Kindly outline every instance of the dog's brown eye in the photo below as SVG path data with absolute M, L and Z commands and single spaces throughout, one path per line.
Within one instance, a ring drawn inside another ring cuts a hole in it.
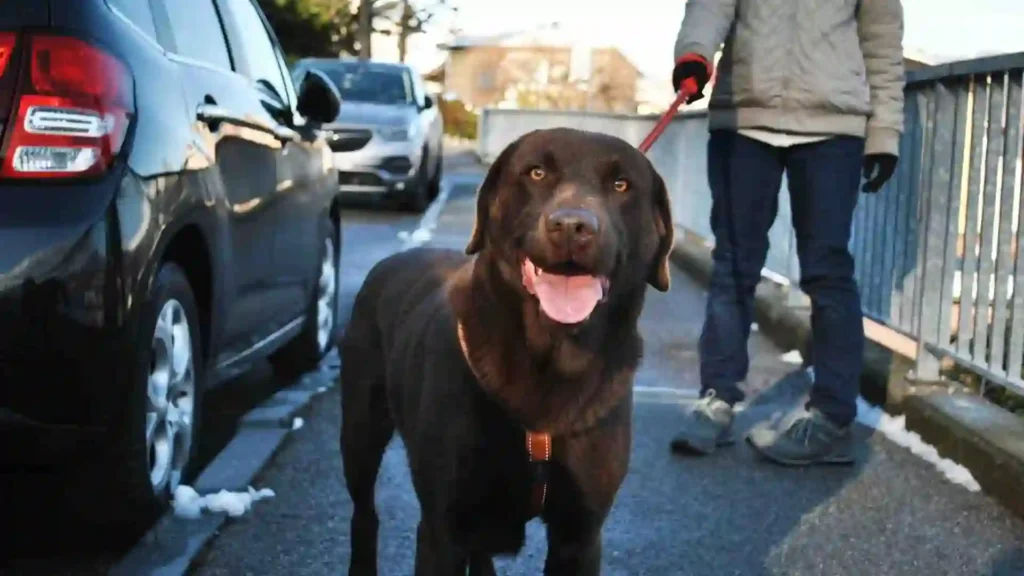
M 532 180 L 538 181 L 544 179 L 546 175 L 546 171 L 540 167 L 535 167 L 530 170 L 530 176 Z
M 613 186 L 616 192 L 623 193 L 629 190 L 630 185 L 628 181 L 624 179 L 620 178 L 615 181 Z

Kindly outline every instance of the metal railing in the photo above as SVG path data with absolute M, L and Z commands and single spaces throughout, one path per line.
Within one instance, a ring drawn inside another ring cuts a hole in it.
M 1022 76 L 1024 53 L 947 64 L 907 74 L 905 125 L 897 173 L 879 194 L 861 196 L 855 217 L 851 244 L 856 260 L 864 314 L 918 342 L 917 377 L 924 380 L 938 379 L 941 359 L 948 358 L 991 382 L 1024 392 L 1024 291 L 1013 290 L 1024 271 L 1024 257 L 1018 249 L 1024 234 L 1019 224 L 1022 181 Z M 680 114 L 648 154 L 671 191 L 676 226 L 710 240 L 710 195 L 706 179 L 707 117 L 704 111 Z M 478 151 L 483 160 L 493 160 L 506 145 L 532 129 L 565 126 L 610 133 L 637 145 L 656 121 L 655 116 L 599 114 L 581 112 L 488 109 L 480 115 Z M 763 274 L 790 287 L 795 295 L 799 272 L 787 187 L 784 180 L 776 220 L 770 232 L 771 246 Z

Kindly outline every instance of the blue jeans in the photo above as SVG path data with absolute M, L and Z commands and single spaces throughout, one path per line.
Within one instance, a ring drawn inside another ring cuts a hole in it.
M 713 389 L 718 397 L 733 405 L 745 397 L 737 385 L 746 378 L 749 368 L 748 340 L 754 315 L 754 295 L 769 248 L 768 234 L 776 216 L 782 176 L 787 175 L 801 273 L 800 286 L 812 302 L 812 343 L 815 380 L 808 405 L 842 426 L 854 420 L 863 360 L 864 338 L 859 292 L 854 277 L 854 260 L 848 248 L 854 211 L 858 200 L 864 144 L 863 138 L 843 136 L 787 148 L 774 147 L 732 131 L 715 130 L 710 133 L 707 161 L 712 200 L 711 226 L 715 239 L 712 274 L 703 329 L 699 344 L 702 392 Z

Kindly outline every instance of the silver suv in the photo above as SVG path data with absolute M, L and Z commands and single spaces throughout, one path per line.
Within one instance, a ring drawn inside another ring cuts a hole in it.
M 335 84 L 343 100 L 336 121 L 323 126 L 339 176 L 340 192 L 345 195 L 374 196 L 381 199 L 393 199 L 416 211 L 423 211 L 439 192 L 442 168 L 442 118 L 433 98 L 425 93 L 422 78 L 408 66 L 401 64 L 345 59 L 307 58 L 295 63 L 292 73 L 294 79 L 301 80 L 310 69 L 322 72 Z

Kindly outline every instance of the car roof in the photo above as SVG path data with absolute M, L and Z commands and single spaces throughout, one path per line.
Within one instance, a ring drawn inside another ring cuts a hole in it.
M 303 58 L 296 64 L 318 68 L 349 67 L 355 65 L 360 65 L 371 71 L 399 72 L 406 71 L 410 69 L 407 65 L 398 63 L 371 61 L 373 60 L 366 61 L 353 58 Z

